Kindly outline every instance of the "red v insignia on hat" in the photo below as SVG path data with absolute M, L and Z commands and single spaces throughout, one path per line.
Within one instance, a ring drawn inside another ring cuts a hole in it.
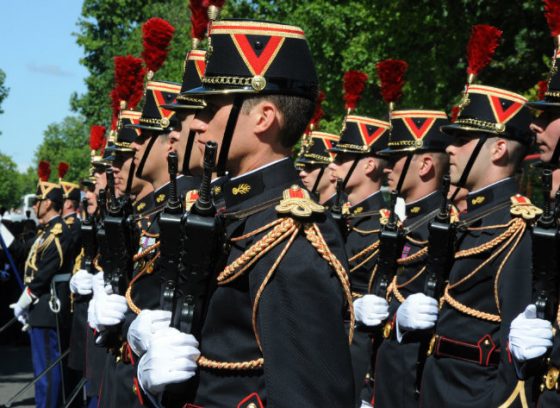
M 169 118 L 173 112 L 173 111 L 163 108 L 162 106 L 170 102 L 166 101 L 161 91 L 154 90 L 153 93 L 154 97 L 156 100 L 158 109 L 162 116 L 162 118 L 164 117 Z
M 206 67 L 206 62 L 203 60 L 195 60 L 195 67 L 199 76 L 199 78 L 202 78 L 204 75 Z
M 418 140 L 422 140 L 429 131 L 434 124 L 437 118 L 424 118 L 424 121 L 420 127 L 417 126 L 413 118 L 403 118 L 405 124 L 413 136 Z
M 494 113 L 499 123 L 506 123 L 522 109 L 524 105 L 522 103 L 510 101 L 507 102 L 511 102 L 511 105 L 504 110 L 501 103 L 501 99 L 498 97 L 489 95 L 490 103 Z
M 371 146 L 387 129 L 379 127 L 374 127 L 375 131 L 374 132 L 370 134 L 366 124 L 362 123 L 359 123 L 359 129 L 361 136 L 363 140 L 366 144 L 367 146 Z
M 242 58 L 250 71 L 254 75 L 264 75 L 276 56 L 281 47 L 284 42 L 285 38 L 278 36 L 270 36 L 269 40 L 259 56 L 257 56 L 246 35 L 242 34 L 232 34 L 232 39 Z

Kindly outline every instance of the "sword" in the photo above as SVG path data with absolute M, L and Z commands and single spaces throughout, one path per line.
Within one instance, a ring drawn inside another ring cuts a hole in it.
M 0 328 L 0 334 L 11 326 L 16 322 L 17 322 L 17 318 L 15 317 L 14 317 L 11 319 L 5 324 Z

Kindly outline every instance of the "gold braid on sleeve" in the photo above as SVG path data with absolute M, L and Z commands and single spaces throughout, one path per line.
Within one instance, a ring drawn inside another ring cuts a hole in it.
M 130 282 L 126 291 L 125 296 L 127 303 L 128 307 L 136 314 L 140 314 L 141 310 L 134 302 L 132 298 L 132 288 L 134 283 L 143 275 L 152 273 L 153 271 L 154 264 L 158 257 L 159 257 L 160 253 L 158 252 L 153 258 L 148 261 L 140 271 Z

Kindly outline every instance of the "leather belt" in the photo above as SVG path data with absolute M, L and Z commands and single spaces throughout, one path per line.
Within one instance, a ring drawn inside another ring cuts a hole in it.
M 453 358 L 460 360 L 472 362 L 484 366 L 497 366 L 500 361 L 500 349 L 497 348 L 490 335 L 486 335 L 474 344 L 456 340 L 447 337 L 439 336 L 434 337 L 430 346 L 429 355 L 432 351 L 435 356 Z

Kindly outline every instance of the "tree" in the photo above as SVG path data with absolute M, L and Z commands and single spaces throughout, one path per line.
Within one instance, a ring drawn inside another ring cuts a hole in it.
M 0 153 L 0 206 L 9 209 L 19 206 L 23 192 L 22 185 L 22 178 L 17 169 L 16 163 L 7 155 Z
M 44 138 L 42 143 L 37 149 L 35 153 L 35 162 L 37 163 L 41 160 L 48 160 L 51 164 L 51 181 L 58 181 L 57 167 L 59 162 L 65 161 L 71 166 L 64 180 L 77 183 L 88 174 L 90 166 L 89 133 L 88 129 L 84 125 L 84 120 L 80 117 L 66 117 L 62 122 L 49 125 L 44 133 Z
M 4 85 L 6 77 L 6 75 L 4 71 L 0 69 L 0 114 L 4 113 L 4 112 L 1 107 L 2 106 L 2 102 L 6 99 L 9 93 L 9 88 L 8 88 Z

